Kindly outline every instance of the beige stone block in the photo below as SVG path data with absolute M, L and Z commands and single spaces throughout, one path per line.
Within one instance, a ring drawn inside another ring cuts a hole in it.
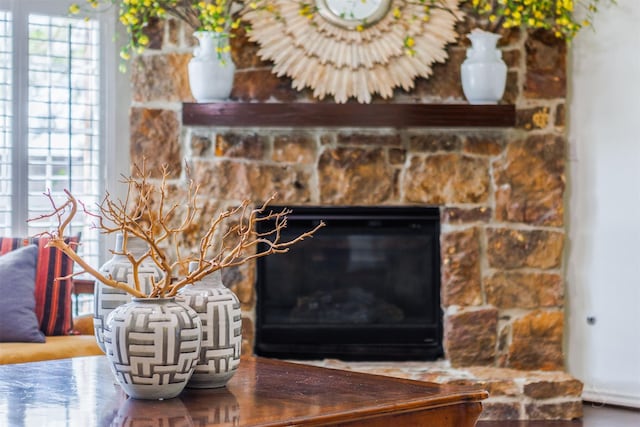
M 489 397 L 504 396 L 514 397 L 520 395 L 520 388 L 516 385 L 514 381 L 510 380 L 486 380 L 484 389 L 489 392 Z
M 567 45 L 565 41 L 554 36 L 552 31 L 538 30 L 530 33 L 525 45 L 526 55 L 526 74 L 524 86 L 524 94 L 525 98 L 542 99 L 566 98 L 566 61 Z
M 507 270 L 527 267 L 545 269 L 559 268 L 561 264 L 564 241 L 564 234 L 560 232 L 541 230 L 517 230 L 505 228 L 490 228 L 486 230 L 488 243 L 487 248 L 487 257 L 490 267 Z
M 261 160 L 264 158 L 265 148 L 268 142 L 265 136 L 254 133 L 242 133 L 229 132 L 216 135 L 215 154 L 218 157 L 240 158 L 254 160 Z
M 452 133 L 427 133 L 423 134 L 414 134 L 409 137 L 409 147 L 412 152 L 427 152 L 450 151 L 459 151 L 462 145 L 462 140 L 459 135 Z
M 449 153 L 424 156 L 413 155 L 409 160 L 409 165 L 404 176 L 403 184 L 406 201 L 440 205 L 455 203 L 482 203 L 488 200 L 490 187 L 489 178 L 488 162 L 483 159 L 461 155 L 456 153 Z
M 141 166 L 145 163 L 147 170 L 154 179 L 162 176 L 161 167 L 167 165 L 169 172 L 169 179 L 179 178 L 182 170 L 182 156 L 180 140 L 180 124 L 176 111 L 158 109 L 132 108 L 130 116 L 131 143 L 130 147 L 131 163 Z
M 149 38 L 149 42 L 147 46 L 147 50 L 160 50 L 163 48 L 163 44 L 165 28 L 165 23 L 168 21 L 157 19 L 150 19 L 148 25 L 144 29 L 144 34 Z
M 494 174 L 496 185 L 496 219 L 500 221 L 519 222 L 535 225 L 556 226 L 563 226 L 564 204 L 563 199 L 565 184 L 564 170 L 565 166 L 564 154 L 565 148 L 565 141 L 563 137 L 552 135 L 533 135 L 524 140 L 513 142 L 507 146 L 506 155 L 494 163 Z
M 236 66 L 237 71 L 250 68 L 267 68 L 271 66 L 270 61 L 263 61 L 258 54 L 259 46 L 257 43 L 249 41 L 245 30 L 242 26 L 233 32 L 235 36 L 230 39 L 232 58 Z
M 583 414 L 582 403 L 580 399 L 575 399 L 577 400 L 555 403 L 532 403 L 526 404 L 526 413 L 529 419 L 534 420 L 569 420 L 582 418 Z
M 501 102 L 508 104 L 516 104 L 517 101 L 520 95 L 520 91 L 519 74 L 516 70 L 507 71 L 507 75 L 505 91 Z
M 492 216 L 492 211 L 490 207 L 482 206 L 484 207 L 470 208 L 446 207 L 442 208 L 441 222 L 447 224 L 459 224 L 479 222 L 482 223 L 489 223 Z
M 478 229 L 471 228 L 463 231 L 443 234 L 441 237 L 442 281 L 441 287 L 442 303 L 445 307 L 452 305 L 469 306 L 482 304 L 481 280 L 480 245 Z
M 487 303 L 502 309 L 516 308 L 533 309 L 543 307 L 563 306 L 563 280 L 559 274 L 504 272 L 499 272 L 484 279 L 484 288 L 486 293 Z
M 460 74 L 460 67 L 466 56 L 466 49 L 462 49 L 458 47 L 450 46 L 447 50 L 449 56 L 448 60 L 443 63 L 436 63 L 432 65 L 433 73 L 428 79 L 421 78 L 415 79 L 415 88 L 411 93 L 417 97 L 435 97 L 441 99 L 454 99 L 465 100 L 462 90 Z
M 197 157 L 201 157 L 206 154 L 210 154 L 212 145 L 213 145 L 211 138 L 206 136 L 198 135 L 191 135 L 190 144 L 191 151 L 192 155 Z
M 201 183 L 201 194 L 208 194 L 213 197 L 240 200 L 248 198 L 254 201 L 264 201 L 277 192 L 277 198 L 273 204 L 302 204 L 310 202 L 310 173 L 293 165 L 268 165 L 238 161 L 226 160 L 211 162 L 197 161 L 193 162 L 193 174 L 195 181 Z
M 318 173 L 321 203 L 332 205 L 340 204 L 345 205 L 370 205 L 384 203 L 393 197 L 396 184 L 396 171 L 387 162 L 383 150 L 379 148 L 372 149 L 339 147 L 334 149 L 327 149 L 321 154 L 318 164 Z
M 522 419 L 521 414 L 521 409 L 522 405 L 519 401 L 507 402 L 503 402 L 483 401 L 483 410 L 478 420 L 500 420 L 504 421 L 509 420 L 517 420 Z
M 180 42 L 180 38 L 181 28 L 180 22 L 174 19 L 169 20 L 165 21 L 168 26 L 168 44 L 175 47 L 179 46 Z
M 492 365 L 495 361 L 495 351 L 497 336 L 497 317 L 498 313 L 495 308 L 482 308 L 482 309 L 466 311 L 453 314 L 445 315 L 444 324 L 444 343 L 445 355 L 454 367 L 481 365 Z
M 481 132 L 483 133 L 472 134 L 465 137 L 462 149 L 466 153 L 477 155 L 492 156 L 499 156 L 504 150 L 506 143 L 504 134 L 500 133 L 486 132 Z
M 405 149 L 393 148 L 392 148 L 388 150 L 389 162 L 392 165 L 401 165 L 405 163 L 407 157 L 407 153 Z
M 525 395 L 535 399 L 545 399 L 557 397 L 566 397 L 570 396 L 580 398 L 583 387 L 583 383 L 576 379 L 560 379 L 554 380 L 550 379 L 541 381 L 535 380 L 524 385 L 524 393 Z
M 562 342 L 563 334 L 563 313 L 559 311 L 542 311 L 538 310 L 528 314 L 514 321 L 512 325 L 512 338 L 507 361 L 509 367 L 518 369 L 533 370 L 562 370 L 564 365 Z
M 290 102 L 298 100 L 307 100 L 312 99 L 312 93 L 305 89 L 299 92 L 291 87 L 291 80 L 285 77 L 279 78 L 271 72 L 271 67 L 265 67 L 263 68 L 252 68 L 244 70 L 236 70 L 234 77 L 234 86 L 230 97 L 235 100 L 248 101 L 265 101 L 273 99 L 283 102 Z
M 399 133 L 388 134 L 386 133 L 373 133 L 353 132 L 347 133 L 339 132 L 336 137 L 338 144 L 351 145 L 385 146 L 393 147 L 397 147 L 401 145 L 401 138 Z
M 134 59 L 130 67 L 131 73 L 131 82 L 133 90 L 132 97 L 134 101 L 142 103 L 163 101 L 178 102 L 193 102 L 188 78 L 187 65 L 192 56 L 191 54 L 169 53 L 161 53 L 163 54 L 145 55 L 139 56 Z
M 278 162 L 309 164 L 315 163 L 317 152 L 317 147 L 314 139 L 312 135 L 303 133 L 294 133 L 290 135 L 278 135 L 274 137 L 272 160 Z
M 493 367 L 487 366 L 473 366 L 464 369 L 468 371 L 476 377 L 480 379 L 489 380 L 512 380 L 526 377 L 530 373 L 514 369 Z
M 509 69 L 518 69 L 520 65 L 520 62 L 522 54 L 519 49 L 512 49 L 510 50 L 504 50 L 502 53 L 502 58 L 506 64 Z

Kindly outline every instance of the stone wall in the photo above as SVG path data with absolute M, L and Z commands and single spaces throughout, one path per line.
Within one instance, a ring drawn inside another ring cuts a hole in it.
M 246 197 L 259 201 L 277 190 L 280 205 L 436 205 L 442 208 L 442 301 L 445 312 L 445 353 L 452 366 L 478 365 L 524 369 L 562 370 L 564 283 L 563 277 L 565 158 L 565 44 L 542 32 L 527 34 L 515 30 L 504 34 L 502 49 L 510 70 L 504 102 L 517 105 L 517 123 L 514 128 L 440 129 L 234 129 L 187 127 L 181 125 L 181 103 L 191 101 L 186 70 L 193 42 L 179 23 L 169 21 L 152 29 L 152 48 L 132 63 L 131 153 L 134 163 L 146 157 L 148 166 L 170 164 L 177 188 L 184 185 L 183 159 L 187 158 L 196 179 L 204 184 L 202 192 L 210 212 Z M 233 55 L 237 68 L 232 100 L 259 102 L 314 102 L 308 90 L 298 92 L 290 88 L 290 80 L 273 76 L 270 65 L 257 58 L 257 47 L 240 34 L 232 40 Z M 465 103 L 459 82 L 459 67 L 468 44 L 462 35 L 458 44 L 449 46 L 449 62 L 435 66 L 431 79 L 418 79 L 412 92 L 397 91 L 390 102 Z M 235 290 L 243 302 L 245 353 L 251 353 L 255 299 L 253 266 L 225 272 L 225 282 Z M 464 35 L 472 25 L 461 22 L 459 32 Z

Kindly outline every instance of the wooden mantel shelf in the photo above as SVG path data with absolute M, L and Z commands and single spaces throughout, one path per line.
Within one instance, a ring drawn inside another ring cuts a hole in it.
M 183 125 L 194 126 L 224 126 L 233 127 L 237 126 L 314 127 L 391 127 L 395 128 L 414 127 L 510 127 L 515 125 L 515 105 L 424 104 L 358 104 L 352 103 L 344 104 L 322 103 L 257 103 L 221 102 L 219 103 L 183 103 L 182 116 Z

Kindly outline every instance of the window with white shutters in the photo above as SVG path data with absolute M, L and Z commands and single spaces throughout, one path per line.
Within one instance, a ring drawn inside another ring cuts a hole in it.
M 37 0 L 0 1 L 0 236 L 31 236 L 55 226 L 55 221 L 25 222 L 30 219 L 51 211 L 51 205 L 43 193 L 50 191 L 57 202 L 64 200 L 63 190 L 67 189 L 89 206 L 97 204 L 104 193 L 105 173 L 105 101 L 102 97 L 106 71 L 103 43 L 114 43 L 101 26 L 105 23 L 99 16 L 89 20 L 67 14 L 69 2 L 51 0 L 45 3 Z M 70 235 L 82 235 L 79 253 L 94 266 L 100 263 L 100 244 L 98 231 L 92 228 L 91 218 L 81 217 L 66 231 Z

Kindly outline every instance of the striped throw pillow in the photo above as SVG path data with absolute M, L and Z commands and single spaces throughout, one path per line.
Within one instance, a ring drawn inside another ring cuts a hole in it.
M 71 333 L 73 325 L 72 321 L 71 298 L 73 284 L 71 279 L 57 280 L 57 278 L 70 275 L 73 271 L 73 261 L 58 249 L 46 247 L 48 238 L 35 238 L 31 239 L 17 238 L 0 238 L 0 255 L 31 243 L 38 245 L 38 254 L 35 289 L 35 298 L 36 302 L 35 313 L 40 325 L 40 329 L 46 336 L 67 335 Z M 64 239 L 68 243 L 72 242 L 78 244 L 79 237 L 69 237 Z

